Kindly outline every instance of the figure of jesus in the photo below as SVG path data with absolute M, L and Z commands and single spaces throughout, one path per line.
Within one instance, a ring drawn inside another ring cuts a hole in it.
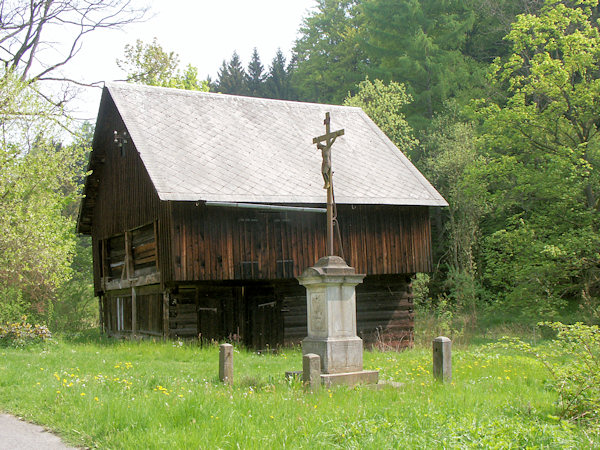
M 317 146 L 322 152 L 322 158 L 323 158 L 321 170 L 324 181 L 324 189 L 328 189 L 331 185 L 331 171 L 332 167 L 331 154 L 331 145 L 328 145 L 319 143 Z

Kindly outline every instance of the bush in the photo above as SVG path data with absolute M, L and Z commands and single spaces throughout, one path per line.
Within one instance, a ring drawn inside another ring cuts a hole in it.
M 44 325 L 32 325 L 27 322 L 27 317 L 23 316 L 20 322 L 8 323 L 0 324 L 0 346 L 5 347 L 24 347 L 28 345 L 39 343 L 43 343 L 51 339 L 51 334 L 48 328 Z
M 531 355 L 541 362 L 549 372 L 552 386 L 558 393 L 559 418 L 577 420 L 584 419 L 597 421 L 600 417 L 600 329 L 596 326 L 590 326 L 579 323 L 571 325 L 566 325 L 560 322 L 541 322 L 537 325 L 545 332 L 555 333 L 555 337 L 548 345 L 535 348 L 518 339 L 504 337 L 500 345 L 505 348 L 515 349 Z

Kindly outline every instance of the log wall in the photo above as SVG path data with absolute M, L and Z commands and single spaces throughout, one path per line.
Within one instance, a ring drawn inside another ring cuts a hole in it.
M 414 327 L 414 312 L 411 279 L 407 274 L 402 276 L 366 277 L 363 283 L 356 286 L 357 330 L 357 335 L 363 339 L 364 344 L 368 347 L 375 347 L 387 350 L 391 349 L 396 350 L 411 347 L 413 343 Z M 284 325 L 284 331 L 283 344 L 288 345 L 295 345 L 300 343 L 303 338 L 307 336 L 307 315 L 306 292 L 303 286 L 289 284 L 282 287 L 282 314 Z

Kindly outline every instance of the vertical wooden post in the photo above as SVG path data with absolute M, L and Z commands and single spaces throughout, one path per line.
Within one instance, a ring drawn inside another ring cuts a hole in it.
M 312 390 L 316 390 L 320 388 L 321 382 L 321 367 L 320 356 L 312 353 L 308 353 L 303 356 L 303 372 L 302 379 L 304 384 Z
M 105 323 L 103 304 L 104 299 L 104 295 L 102 294 L 98 296 L 99 308 L 99 322 L 100 330 L 103 334 L 104 333 L 106 332 Z
M 221 344 L 219 348 L 219 377 L 220 381 L 226 384 L 233 385 L 233 346 L 230 344 Z
M 108 262 L 107 240 L 105 239 L 100 240 L 101 252 L 101 261 L 100 265 L 101 273 L 101 286 L 103 291 L 106 291 L 106 284 L 110 276 L 109 269 L 110 266 Z
M 163 338 L 166 339 L 169 337 L 169 293 L 166 289 L 163 293 L 163 315 L 162 319 L 163 323 Z
M 160 272 L 159 258 L 159 254 L 158 249 L 159 249 L 158 230 L 158 222 L 156 219 L 153 224 L 154 228 L 154 232 L 155 252 L 155 259 L 156 265 L 155 265 L 157 272 Z
M 334 254 L 333 241 L 334 243 L 333 226 L 333 206 L 332 181 L 330 178 L 330 185 L 327 190 L 327 241 L 326 248 L 327 252 L 326 256 L 333 256 Z
M 452 377 L 451 350 L 451 339 L 441 336 L 433 339 L 433 375 L 437 380 L 450 382 Z
M 131 321 L 132 331 L 132 335 L 136 336 L 137 330 L 137 293 L 135 287 L 131 287 L 131 305 L 132 317 Z
M 125 234 L 125 263 L 126 269 L 127 279 L 130 279 L 134 277 L 134 272 L 133 253 L 132 244 L 131 231 L 127 231 Z

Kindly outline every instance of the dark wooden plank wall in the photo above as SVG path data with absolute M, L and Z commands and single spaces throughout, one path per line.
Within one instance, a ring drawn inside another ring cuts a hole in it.
M 102 115 L 103 119 L 97 125 L 94 149 L 92 153 L 94 171 L 90 176 L 90 185 L 97 185 L 95 193 L 90 189 L 89 196 L 93 198 L 93 206 L 92 233 L 94 253 L 94 280 L 96 292 L 100 292 L 100 264 L 101 256 L 100 239 L 105 239 L 132 229 L 151 223 L 160 218 L 168 223 L 169 212 L 163 211 L 166 207 L 160 200 L 130 136 L 122 149 L 114 141 L 114 131 L 125 132 L 125 126 L 112 101 L 108 95 L 107 112 Z M 165 236 L 167 223 L 159 223 L 158 253 L 169 253 L 168 240 Z
M 202 206 L 191 203 L 176 202 L 172 204 L 172 229 L 173 281 L 233 280 L 266 280 L 294 278 L 325 254 L 325 218 L 324 214 L 289 212 L 285 213 Z M 358 206 L 341 205 L 338 209 L 345 260 L 358 271 L 369 275 L 426 272 L 432 269 L 428 207 Z
M 239 342 L 256 349 L 264 349 L 275 347 L 283 342 L 283 323 L 281 317 L 281 303 L 276 296 L 273 285 L 265 284 L 246 286 L 231 286 L 207 284 L 193 287 L 181 287 L 171 294 L 171 302 L 169 310 L 169 327 L 171 337 L 196 338 L 203 340 L 225 340 Z

